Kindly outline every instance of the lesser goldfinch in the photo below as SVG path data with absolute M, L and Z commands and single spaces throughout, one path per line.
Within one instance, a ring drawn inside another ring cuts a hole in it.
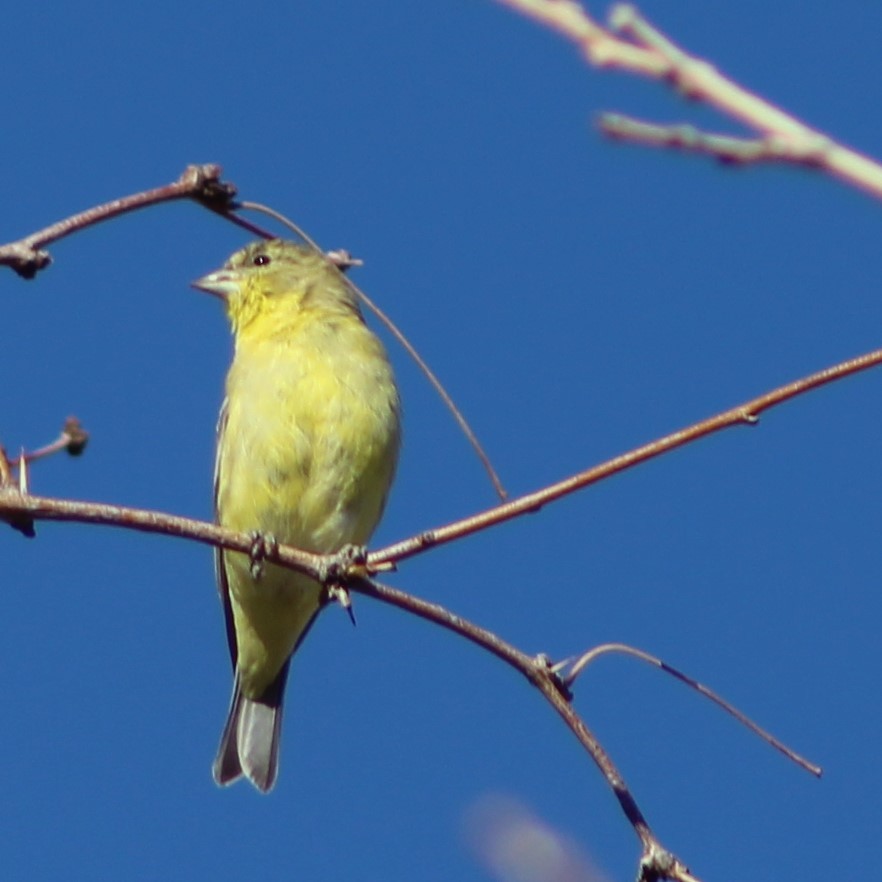
M 215 483 L 216 516 L 221 525 L 318 553 L 333 553 L 348 545 L 366 544 L 382 513 L 396 467 L 400 441 L 400 398 L 384 346 L 365 324 L 356 297 L 338 269 L 321 253 L 292 242 L 274 240 L 256 242 L 233 254 L 222 268 L 199 279 L 193 286 L 224 298 L 236 351 L 226 381 L 226 396 L 219 420 Z M 245 775 L 263 793 L 272 789 L 277 775 L 283 695 L 290 659 L 321 607 L 321 586 L 309 577 L 271 564 L 256 569 L 247 554 L 217 550 L 216 567 L 234 670 L 233 697 L 212 773 L 221 786 Z

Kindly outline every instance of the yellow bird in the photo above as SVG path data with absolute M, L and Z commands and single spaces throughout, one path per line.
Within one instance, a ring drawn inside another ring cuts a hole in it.
M 219 419 L 215 485 L 216 516 L 221 525 L 317 553 L 333 553 L 348 545 L 365 545 L 380 519 L 396 467 L 400 442 L 400 398 L 383 344 L 365 325 L 356 297 L 339 272 L 321 253 L 292 242 L 273 240 L 254 243 L 233 254 L 222 268 L 195 281 L 193 286 L 224 298 L 235 341 L 235 353 L 226 381 L 226 396 Z M 307 576 L 270 564 L 255 567 L 247 554 L 217 550 L 216 567 L 234 670 L 233 697 L 212 774 L 220 786 L 246 775 L 260 791 L 268 792 L 276 781 L 283 697 L 289 661 L 322 605 L 322 586 Z

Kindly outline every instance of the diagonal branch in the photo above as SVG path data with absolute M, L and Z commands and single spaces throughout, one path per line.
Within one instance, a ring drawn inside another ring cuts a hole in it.
M 305 573 L 324 582 L 332 574 L 354 590 L 396 606 L 460 634 L 521 672 L 546 698 L 595 761 L 644 847 L 639 878 L 644 880 L 671 879 L 687 881 L 694 879 L 684 864 L 659 843 L 611 758 L 573 708 L 567 684 L 544 657 L 529 657 L 495 635 L 438 606 L 360 577 L 364 571 L 377 572 L 428 548 L 480 530 L 538 507 L 643 462 L 732 425 L 757 423 L 760 413 L 806 392 L 882 363 L 882 349 L 841 363 L 758 396 L 741 405 L 669 435 L 549 487 L 496 508 L 419 535 L 368 555 L 366 568 L 340 566 L 344 555 L 322 556 L 275 544 L 266 550 L 267 560 Z M 167 514 L 96 503 L 70 501 L 31 496 L 9 481 L 0 486 L 0 519 L 14 525 L 42 520 L 71 521 L 116 526 L 140 531 L 180 537 L 249 554 L 255 537 L 227 530 L 216 525 Z
M 822 386 L 882 364 L 882 349 L 877 349 L 777 388 L 709 418 L 686 427 L 542 489 L 442 527 L 427 530 L 417 535 L 373 552 L 368 557 L 368 564 L 375 567 L 397 562 L 519 516 L 537 511 L 547 504 L 656 457 L 733 426 L 757 424 L 762 412 Z
M 450 612 L 442 606 L 422 600 L 399 590 L 372 580 L 359 578 L 351 581 L 348 588 L 401 609 L 456 633 L 489 652 L 525 676 L 555 710 L 596 764 L 616 798 L 622 811 L 642 843 L 641 877 L 647 880 L 667 878 L 684 882 L 694 879 L 680 859 L 664 848 L 656 837 L 616 765 L 589 727 L 573 707 L 571 693 L 545 656 L 529 656 L 491 632 Z

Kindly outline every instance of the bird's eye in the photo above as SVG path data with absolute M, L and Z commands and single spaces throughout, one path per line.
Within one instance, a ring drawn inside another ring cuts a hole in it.
M 262 253 L 256 255 L 253 259 L 253 264 L 256 266 L 260 266 L 267 265 L 271 263 L 271 258 L 267 255 Z

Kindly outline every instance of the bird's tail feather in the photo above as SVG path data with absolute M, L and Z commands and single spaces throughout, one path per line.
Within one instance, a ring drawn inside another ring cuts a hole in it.
M 213 768 L 214 781 L 221 786 L 232 783 L 244 774 L 258 789 L 265 793 L 273 788 L 277 775 L 282 716 L 282 702 L 288 666 L 287 662 L 273 682 L 259 699 L 251 699 L 243 695 L 237 675 L 235 679 L 229 713 Z

